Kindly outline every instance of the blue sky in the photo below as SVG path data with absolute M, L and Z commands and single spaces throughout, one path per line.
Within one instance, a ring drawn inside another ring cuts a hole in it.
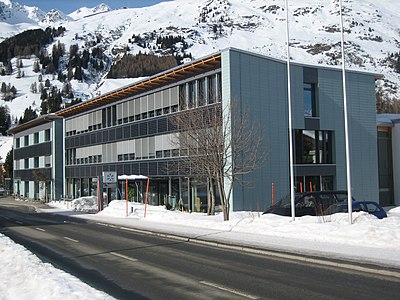
M 162 0 L 16 0 L 20 5 L 34 6 L 38 7 L 45 12 L 47 12 L 54 8 L 58 9 L 67 14 L 72 12 L 79 8 L 83 7 L 87 7 L 91 8 L 96 6 L 101 3 L 105 3 L 112 8 L 129 7 L 129 8 L 150 6 L 161 2 L 165 2 L 165 0 L 161 1 Z

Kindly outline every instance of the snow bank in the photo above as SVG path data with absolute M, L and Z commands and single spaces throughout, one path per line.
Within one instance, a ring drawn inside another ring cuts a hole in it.
M 17 299 L 21 300 L 46 299 L 67 299 L 71 300 L 76 299 L 114 299 L 106 294 L 91 287 L 81 281 L 77 278 L 61 270 L 54 268 L 50 263 L 44 263 L 36 256 L 27 250 L 22 246 L 14 243 L 10 238 L 0 234 L 0 283 L 1 299 Z

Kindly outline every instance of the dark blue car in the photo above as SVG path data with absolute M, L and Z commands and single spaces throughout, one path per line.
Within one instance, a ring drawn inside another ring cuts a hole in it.
M 297 217 L 308 215 L 315 216 L 320 216 L 328 214 L 326 211 L 328 208 L 332 207 L 337 204 L 347 201 L 347 191 L 315 191 L 311 192 L 297 193 L 295 195 L 295 213 Z M 291 202 L 290 195 L 288 195 L 270 207 L 264 214 L 269 213 L 285 216 L 291 216 Z
M 373 201 L 353 201 L 352 204 L 352 211 L 355 212 L 363 211 L 373 215 L 378 218 L 381 219 L 388 217 L 384 209 L 377 203 Z M 343 212 L 347 213 L 348 211 L 348 206 L 347 202 L 341 202 L 343 203 L 339 203 L 335 204 L 328 208 L 327 213 L 328 214 Z

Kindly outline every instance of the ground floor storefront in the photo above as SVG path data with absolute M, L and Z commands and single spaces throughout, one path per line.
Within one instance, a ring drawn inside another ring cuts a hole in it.
M 179 209 L 194 212 L 203 212 L 207 211 L 207 202 L 209 191 L 207 186 L 187 177 L 166 177 L 168 178 L 156 177 L 147 179 L 127 180 L 117 180 L 115 184 L 105 183 L 98 177 L 94 178 L 70 178 L 66 179 L 66 199 L 74 199 L 87 196 L 98 196 L 100 190 L 103 192 L 103 202 L 106 204 L 113 200 L 128 200 L 133 202 L 144 203 L 146 200 L 149 205 L 161 205 L 165 206 L 169 209 Z

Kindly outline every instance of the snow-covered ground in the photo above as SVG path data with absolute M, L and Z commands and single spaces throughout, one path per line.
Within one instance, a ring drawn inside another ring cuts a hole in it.
M 264 215 L 257 212 L 232 212 L 229 221 L 224 222 L 222 215 L 208 216 L 203 213 L 191 213 L 167 210 L 162 206 L 147 206 L 145 215 L 145 208 L 143 204 L 114 200 L 103 211 L 96 214 L 82 213 L 97 210 L 97 197 L 84 197 L 68 202 L 49 202 L 51 209 L 40 210 L 42 212 L 63 214 L 126 227 L 130 227 L 206 240 L 246 246 L 288 251 L 359 262 L 365 262 L 377 265 L 400 268 L 400 207 L 389 209 L 387 218 L 380 220 L 364 212 L 353 213 L 353 224 L 349 226 L 347 214 L 337 214 L 323 218 L 309 216 L 299 217 L 293 223 L 290 218 L 270 214 Z M 50 298 L 79 299 L 83 298 L 98 299 L 107 299 L 108 296 L 91 288 L 69 274 L 54 268 L 49 263 L 43 263 L 35 256 L 21 246 L 14 243 L 8 238 L 0 234 L 0 290 L 4 291 L 0 299 L 28 299 Z
M 16 299 L 20 300 L 59 299 L 71 300 L 76 299 L 114 299 L 103 292 L 98 291 L 84 283 L 77 278 L 69 274 L 54 267 L 48 263 L 44 263 L 36 256 L 20 245 L 16 244 L 10 239 L 0 233 L 0 295 L 0 299 L 9 300 Z

